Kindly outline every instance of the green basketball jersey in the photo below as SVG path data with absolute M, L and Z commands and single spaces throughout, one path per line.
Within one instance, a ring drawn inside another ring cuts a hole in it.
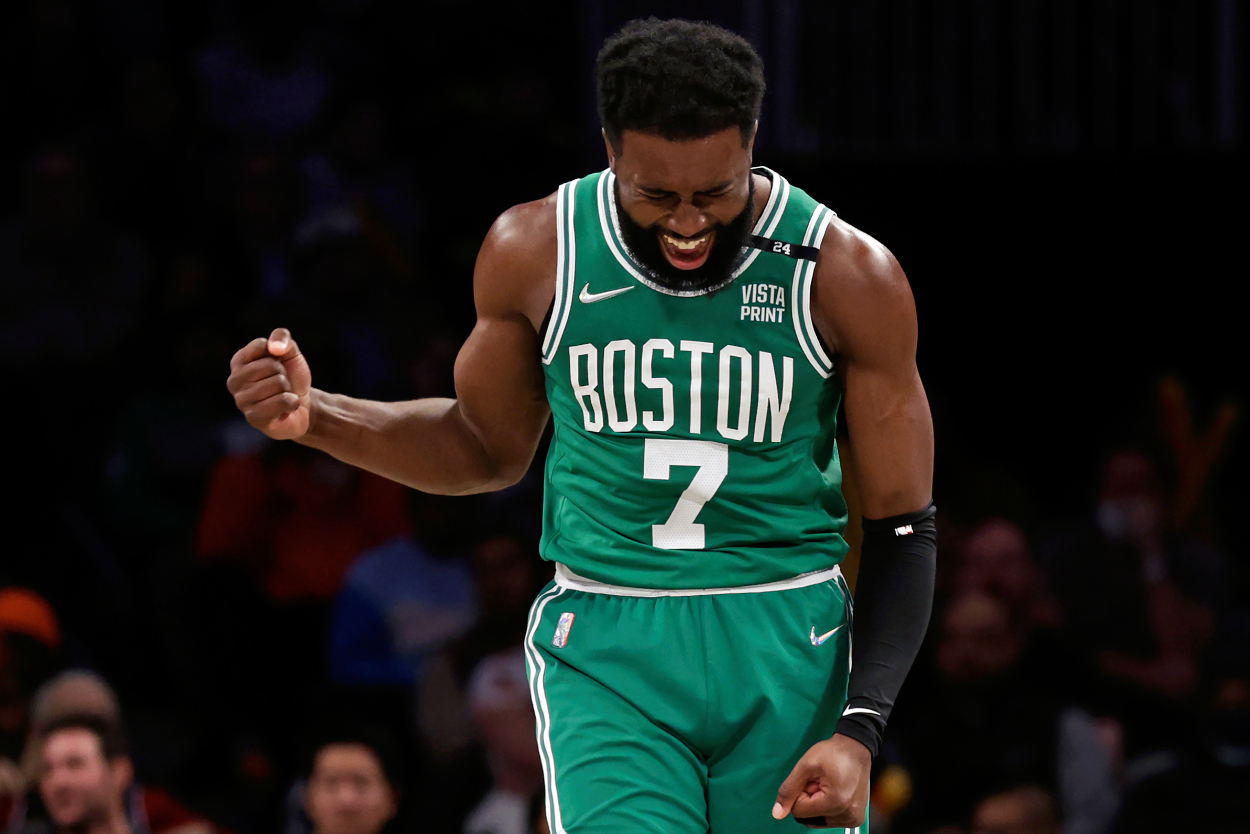
M 745 250 L 729 284 L 713 292 L 677 293 L 653 282 L 621 242 L 613 176 L 609 170 L 561 185 L 557 197 L 559 243 L 555 300 L 542 340 L 546 388 L 554 419 L 554 435 L 547 459 L 542 554 L 586 579 L 638 588 L 677 589 L 737 587 L 783 580 L 838 564 L 848 548 L 842 536 L 847 518 L 834 433 L 839 390 L 809 313 L 815 254 L 833 213 L 770 169 L 755 169 L 773 182 L 770 196 L 753 233 L 772 242 Z

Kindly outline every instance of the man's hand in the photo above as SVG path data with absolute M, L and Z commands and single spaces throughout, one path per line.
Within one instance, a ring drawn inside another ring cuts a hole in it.
M 309 430 L 311 419 L 311 373 L 307 362 L 287 329 L 279 328 L 274 330 L 268 339 L 257 338 L 236 353 L 230 362 L 231 372 L 226 384 L 237 405 L 251 425 L 272 438 L 280 440 L 300 438 Z
M 836 734 L 831 738 L 813 745 L 800 760 L 780 787 L 772 814 L 775 819 L 782 819 L 792 811 L 796 820 L 809 828 L 854 827 L 864 824 L 869 798 L 869 782 L 872 756 L 864 745 L 846 736 Z

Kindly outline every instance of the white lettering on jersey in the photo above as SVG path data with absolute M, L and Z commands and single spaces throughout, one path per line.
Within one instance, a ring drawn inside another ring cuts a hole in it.
M 759 393 L 755 421 L 754 442 L 764 442 L 765 422 L 771 414 L 771 442 L 780 442 L 792 397 L 794 366 L 793 358 L 786 356 L 782 357 L 783 370 L 781 395 L 778 397 L 776 374 L 772 354 L 767 352 L 761 352 L 759 356 Z
M 645 343 L 642 350 L 641 382 L 645 387 L 661 390 L 661 417 L 657 419 L 652 411 L 646 410 L 642 412 L 642 424 L 648 431 L 665 431 L 671 428 L 674 422 L 674 394 L 672 382 L 663 377 L 654 377 L 653 372 L 653 355 L 658 349 L 666 359 L 671 359 L 675 356 L 673 343 L 666 339 L 652 338 Z
M 752 375 L 752 358 L 750 353 L 742 347 L 727 345 L 719 352 L 719 375 L 717 421 L 717 430 L 723 437 L 733 440 L 741 440 L 747 436 L 749 427 Z M 729 424 L 729 412 L 733 375 L 731 369 L 731 363 L 734 358 L 738 359 L 740 367 L 739 404 L 737 424 L 732 428 Z
M 757 358 L 743 346 L 725 345 L 717 351 L 713 343 L 681 340 L 680 350 L 691 354 L 690 413 L 690 434 L 698 434 L 702 427 L 703 356 L 717 352 L 715 389 L 717 397 L 716 432 L 725 439 L 739 441 L 751 436 L 753 442 L 781 442 L 792 401 L 794 382 L 794 358 L 781 355 L 781 380 L 778 386 L 776 359 L 770 352 L 759 352 Z M 642 410 L 641 424 L 646 431 L 665 432 L 674 427 L 678 394 L 672 380 L 655 372 L 656 354 L 665 359 L 675 359 L 675 347 L 669 339 L 653 338 L 644 343 L 640 352 L 632 340 L 616 339 L 603 347 L 602 368 L 603 391 L 601 400 L 599 350 L 593 343 L 570 347 L 570 384 L 583 416 L 585 430 L 598 433 L 607 425 L 613 432 L 627 433 L 639 427 L 636 380 L 640 372 L 643 387 L 659 392 L 660 411 Z M 730 414 L 735 395 L 737 399 L 736 414 Z
M 680 349 L 691 354 L 690 413 L 690 434 L 696 434 L 701 433 L 702 356 L 713 351 L 714 347 L 712 343 L 698 341 L 682 340 L 680 344 Z
M 574 396 L 580 405 L 584 418 L 584 427 L 591 432 L 600 432 L 603 427 L 603 415 L 599 397 L 596 390 L 598 383 L 598 350 L 593 344 L 582 344 L 569 349 L 570 364 L 570 382 Z M 581 381 L 580 357 L 586 357 L 587 381 L 584 385 Z
M 605 347 L 603 357 L 604 396 L 609 426 L 616 432 L 628 432 L 637 424 L 637 416 L 635 400 L 635 345 L 630 340 L 614 340 Z M 623 374 L 624 389 L 625 419 L 620 418 L 617 406 L 615 357 L 617 353 L 622 353 L 624 361 Z

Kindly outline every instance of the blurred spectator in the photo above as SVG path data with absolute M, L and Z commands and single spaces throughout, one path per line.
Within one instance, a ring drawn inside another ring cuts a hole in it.
M 314 754 L 304 783 L 296 787 L 303 795 L 302 810 L 312 834 L 375 834 L 390 829 L 400 810 L 401 795 L 398 756 L 377 732 L 358 728 L 341 731 L 322 741 Z M 292 823 L 287 830 L 308 830 L 298 823 Z
M 1112 452 L 1104 464 L 1094 519 L 1089 523 L 1054 537 L 1047 546 L 1045 563 L 1064 610 L 1072 649 L 1092 671 L 1090 697 L 1095 707 L 1124 717 L 1129 756 L 1151 746 L 1166 746 L 1185 723 L 1184 701 L 1194 694 L 1199 677 L 1199 655 L 1211 634 L 1215 613 L 1227 592 L 1227 571 L 1222 555 L 1200 541 L 1173 534 L 1167 529 L 1168 503 L 1156 466 L 1148 455 L 1135 449 Z
M 1202 687 L 1196 730 L 1171 747 L 1135 758 L 1125 769 L 1125 800 L 1114 834 L 1161 834 L 1184 828 L 1216 834 L 1244 832 L 1250 817 L 1250 702 L 1250 612 L 1244 612 L 1238 617 L 1230 618 L 1217 638 L 1208 662 L 1210 670 Z
M 1020 624 L 1013 620 L 1005 602 L 973 590 L 951 601 L 941 615 L 933 666 L 921 665 L 913 673 L 912 698 L 901 698 L 893 721 L 901 762 L 913 776 L 914 799 L 897 817 L 898 830 L 927 830 L 935 826 L 959 824 L 968 818 L 978 797 L 988 788 L 1029 782 L 1060 792 L 1068 834 L 1097 834 L 1105 829 L 1117 808 L 1112 756 L 1100 743 L 1097 724 L 1080 710 L 1067 709 L 1056 692 L 1062 672 L 1035 656 Z
M 39 767 L 38 792 L 46 818 L 32 814 L 23 815 L 10 829 L 15 834 L 47 834 L 52 831 L 79 834 L 138 834 L 127 813 L 127 795 L 135 775 L 124 737 L 116 724 L 94 715 L 68 715 L 57 719 L 44 728 L 37 742 Z
M 226 225 L 218 231 L 218 238 L 207 244 L 208 254 L 216 265 L 214 272 L 225 280 L 219 291 L 231 295 L 230 304 L 237 310 L 240 305 L 252 316 L 266 318 L 272 308 L 248 309 L 248 303 L 285 298 L 292 290 L 291 261 L 295 246 L 295 232 L 303 211 L 304 200 L 297 175 L 288 156 L 276 151 L 256 151 L 241 155 L 231 163 L 226 180 L 229 187 L 222 219 Z
M 353 564 L 336 599 L 330 634 L 330 658 L 333 680 L 343 684 L 367 686 L 385 685 L 411 687 L 421 674 L 423 662 L 447 642 L 466 631 L 478 615 L 468 558 L 473 538 L 473 498 L 430 495 L 410 490 L 408 494 L 412 533 L 391 540 L 362 554 Z
M 231 758 L 250 785 L 270 785 L 285 775 L 291 748 L 328 685 L 327 636 L 333 599 L 349 566 L 364 552 L 409 531 L 404 487 L 301 445 L 272 444 L 261 451 L 223 458 L 211 472 L 195 542 L 200 563 L 189 579 L 182 620 L 189 636 L 191 686 L 198 709 L 197 728 L 207 749 Z
M 37 783 L 42 765 L 40 760 L 48 732 L 47 728 L 60 726 L 64 721 L 92 719 L 107 727 L 120 729 L 122 725 L 121 709 L 115 692 L 101 676 L 88 670 L 74 669 L 62 673 L 43 684 L 35 695 L 30 710 L 30 732 L 23 763 L 27 783 Z M 207 819 L 191 811 L 163 788 L 132 781 L 126 791 L 125 811 L 132 831 L 153 834 L 211 834 L 215 829 Z M 46 801 L 36 798 L 33 809 L 21 802 L 11 812 L 12 816 L 27 819 L 41 816 L 41 804 L 46 811 Z
M 1062 624 L 1062 611 L 1045 585 L 1044 576 L 1033 560 L 1028 541 L 1023 531 L 1012 522 L 999 518 L 991 518 L 973 528 L 962 543 L 953 584 L 955 595 L 970 591 L 980 591 L 1000 600 L 1006 604 L 1015 622 L 1029 634 L 1034 628 L 1055 629 Z
M 305 156 L 300 165 L 312 214 L 334 208 L 346 208 L 355 213 L 365 228 L 368 237 L 390 255 L 394 267 L 408 272 L 407 256 L 419 220 L 414 196 L 411 167 L 395 154 L 391 107 L 371 91 L 339 96 L 326 113 L 324 147 Z
M 115 423 L 104 474 L 106 490 L 103 505 L 113 532 L 130 552 L 152 555 L 153 560 L 170 559 L 171 549 L 183 554 L 197 522 L 197 513 L 212 466 L 226 453 L 243 453 L 263 447 L 268 440 L 243 422 L 229 400 L 217 392 L 221 357 L 230 354 L 228 335 L 220 325 L 206 317 L 195 319 L 172 318 L 170 341 L 162 356 L 150 358 L 159 370 L 132 394 L 133 399 L 120 409 Z
M 258 579 L 267 596 L 277 603 L 332 599 L 348 567 L 361 553 L 411 529 L 405 511 L 405 488 L 397 483 L 346 465 L 319 452 L 294 444 L 276 444 L 261 452 L 223 458 L 212 471 L 198 527 L 196 549 L 202 560 L 234 562 Z
M 1059 834 L 1063 831 L 1057 813 L 1054 799 L 1048 791 L 1037 785 L 1025 785 L 986 797 L 978 803 L 972 817 L 972 834 Z
M 35 358 L 45 373 L 53 367 L 82 371 L 107 365 L 135 323 L 146 267 L 142 250 L 104 221 L 87 178 L 81 155 L 65 147 L 46 150 L 37 156 L 27 172 L 26 198 L 22 221 L 0 232 L 0 294 L 7 300 L 0 311 L 0 366 L 16 369 L 33 365 Z
M 20 759 L 31 718 L 31 704 L 38 687 L 55 673 L 60 663 L 61 628 L 52 606 L 41 596 L 25 588 L 2 588 L 0 592 L 0 804 L 4 801 L 4 787 L 13 788 L 13 763 Z
M 529 812 L 532 798 L 542 792 L 542 767 L 536 739 L 535 720 L 526 671 L 526 664 L 523 646 L 489 655 L 475 669 L 468 688 L 468 704 L 481 742 L 486 752 L 493 783 L 491 790 L 469 816 L 464 825 L 464 834 L 526 834 L 530 825 Z
M 459 813 L 443 811 L 438 822 L 448 828 L 462 824 L 483 831 L 513 831 L 526 824 L 528 799 L 536 788 L 536 754 L 533 709 L 530 700 L 522 650 L 529 606 L 549 570 L 542 569 L 535 548 L 509 529 L 483 538 L 473 552 L 473 577 L 481 614 L 469 632 L 451 642 L 437 658 L 431 658 L 422 677 L 419 701 L 421 737 L 432 767 L 431 781 L 433 794 L 447 799 L 461 809 Z M 465 822 L 463 810 L 476 805 L 475 810 Z M 505 508 L 495 507 L 495 514 L 502 514 Z M 483 783 L 491 788 L 483 797 Z
M 294 138 L 312 124 L 329 89 L 329 80 L 315 62 L 308 32 L 313 12 L 309 6 L 289 0 L 256 0 L 233 7 L 239 14 L 239 35 L 214 42 L 200 52 L 197 61 L 206 94 L 208 108 L 213 117 L 239 139 L 248 142 L 277 142 Z

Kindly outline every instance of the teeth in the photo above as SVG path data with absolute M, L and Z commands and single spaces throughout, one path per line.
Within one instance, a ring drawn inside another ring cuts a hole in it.
M 664 239 L 670 243 L 673 247 L 683 251 L 692 251 L 700 247 L 706 242 L 707 238 L 703 237 L 695 240 L 679 240 L 665 234 Z

